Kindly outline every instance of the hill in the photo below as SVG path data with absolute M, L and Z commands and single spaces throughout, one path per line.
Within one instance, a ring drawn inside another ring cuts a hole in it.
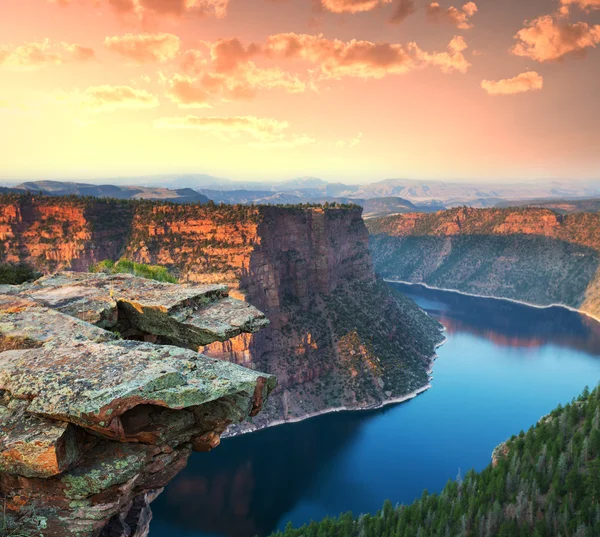
M 22 183 L 11 188 L 12 191 L 29 192 L 42 194 L 50 196 L 65 196 L 69 195 L 124 199 L 140 199 L 172 201 L 178 203 L 207 203 L 209 198 L 189 188 L 183 188 L 172 190 L 166 188 L 133 186 L 100 185 L 55 181 L 36 181 Z
M 564 214 L 579 212 L 600 212 L 600 199 L 596 198 L 591 198 L 587 199 L 561 200 L 550 200 L 512 201 L 505 201 L 497 204 L 497 208 L 516 207 L 537 207 L 550 209 L 556 212 Z

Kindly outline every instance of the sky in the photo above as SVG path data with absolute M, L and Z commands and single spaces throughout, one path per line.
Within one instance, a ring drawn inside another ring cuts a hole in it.
M 392 177 L 481 181 L 600 179 L 600 0 L 476 0 L 472 2 L 413 0 L 1 0 L 0 11 L 0 179 L 76 179 L 157 174 L 202 173 L 242 180 L 275 180 L 308 175 L 341 182 L 368 182 Z

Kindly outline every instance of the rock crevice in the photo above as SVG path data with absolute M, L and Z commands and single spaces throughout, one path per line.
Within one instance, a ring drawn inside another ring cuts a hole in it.
M 230 299 L 225 286 L 193 286 L 166 284 L 129 276 L 62 273 L 20 287 L 4 286 L 0 289 L 0 409 L 0 491 L 6 504 L 9 526 L 50 536 L 145 536 L 151 516 L 149 501 L 184 467 L 191 450 L 207 451 L 215 447 L 226 428 L 258 413 L 276 381 L 273 377 L 199 354 L 197 347 L 245 332 L 253 332 L 268 324 L 263 314 L 246 303 Z M 132 340 L 122 339 L 117 333 L 128 330 Z M 155 344 L 162 338 L 172 344 Z

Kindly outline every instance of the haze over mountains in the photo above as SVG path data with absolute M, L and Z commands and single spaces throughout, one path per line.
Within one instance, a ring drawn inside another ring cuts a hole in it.
M 237 204 L 286 204 L 334 202 L 343 203 L 356 203 L 363 206 L 366 217 L 419 211 L 428 212 L 465 205 L 479 207 L 509 206 L 563 200 L 578 200 L 600 197 L 600 181 L 572 182 L 564 180 L 548 182 L 528 182 L 508 184 L 483 184 L 443 181 L 426 181 L 406 179 L 389 179 L 372 183 L 358 184 L 330 183 L 320 178 L 304 177 L 278 182 L 243 182 L 202 174 L 163 175 L 121 178 L 117 177 L 97 181 L 93 184 L 63 181 L 33 181 L 12 185 L 11 189 L 32 191 L 49 195 L 86 195 L 98 197 L 112 197 L 124 199 L 149 199 L 182 202 L 206 202 L 210 199 L 216 203 Z

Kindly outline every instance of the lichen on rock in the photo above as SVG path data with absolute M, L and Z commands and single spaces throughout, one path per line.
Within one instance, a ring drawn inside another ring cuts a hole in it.
M 62 273 L 19 287 L 3 286 L 0 298 L 0 493 L 5 499 L 9 526 L 29 531 L 33 518 L 22 515 L 30 505 L 36 505 L 36 524 L 43 524 L 44 536 L 146 535 L 151 517 L 149 502 L 184 467 L 191 450 L 206 451 L 215 447 L 227 427 L 257 413 L 275 384 L 275 377 L 204 356 L 191 349 L 246 332 L 254 332 L 268 323 L 263 314 L 248 304 L 229 298 L 226 286 L 182 286 L 155 282 L 127 275 L 110 275 Z M 133 339 L 124 341 L 115 331 Z

